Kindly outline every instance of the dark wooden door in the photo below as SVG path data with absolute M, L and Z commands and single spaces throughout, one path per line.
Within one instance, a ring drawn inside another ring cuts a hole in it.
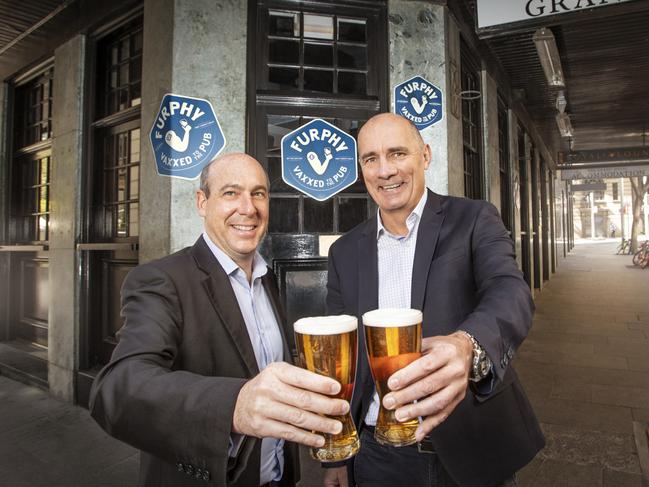
M 374 114 L 387 110 L 387 5 L 384 1 L 334 2 L 320 3 L 273 0 L 249 2 L 250 32 L 248 102 L 248 151 L 262 163 L 269 174 L 271 191 L 269 231 L 260 252 L 275 271 L 289 324 L 302 317 L 325 314 L 327 246 L 338 236 L 348 231 L 373 213 L 374 207 L 361 178 L 352 186 L 326 201 L 319 202 L 304 195 L 284 183 L 281 176 L 281 157 L 280 144 L 283 136 L 315 118 L 324 119 L 355 137 L 362 124 Z

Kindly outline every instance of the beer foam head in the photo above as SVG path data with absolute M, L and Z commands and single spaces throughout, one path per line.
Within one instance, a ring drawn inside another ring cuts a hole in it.
M 306 317 L 300 319 L 294 323 L 294 331 L 298 333 L 312 335 L 330 335 L 350 332 L 357 329 L 357 318 L 349 315 L 337 315 L 335 316 L 328 316 Z
M 365 326 L 382 327 L 391 327 L 408 326 L 422 323 L 423 315 L 421 311 L 415 309 L 399 308 L 383 308 L 368 312 L 363 315 L 363 323 Z

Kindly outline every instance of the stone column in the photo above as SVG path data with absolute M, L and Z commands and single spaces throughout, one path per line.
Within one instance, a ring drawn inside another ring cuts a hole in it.
M 432 150 L 432 162 L 426 174 L 426 185 L 436 192 L 443 194 L 463 194 L 463 184 L 461 158 L 457 159 L 456 147 L 449 143 L 457 137 L 460 121 L 450 112 L 451 94 L 447 60 L 450 42 L 453 49 L 457 46 L 457 58 L 459 58 L 459 35 L 455 26 L 449 27 L 449 18 L 445 7 L 422 1 L 389 0 L 389 48 L 391 108 L 394 112 L 393 86 L 419 74 L 442 90 L 444 115 L 441 121 L 423 130 L 421 134 L 425 142 L 429 144 Z M 457 42 L 449 41 L 449 37 L 457 37 Z M 457 169 L 458 160 L 460 164 L 459 179 Z M 459 63 L 456 62 L 457 72 L 459 77 Z M 449 34 L 448 29 L 455 29 Z
M 500 198 L 500 175 L 498 117 L 498 102 L 497 85 L 494 79 L 488 74 L 486 70 L 482 70 L 482 99 L 484 154 L 485 182 L 486 190 L 484 198 L 492 203 L 502 212 L 502 208 Z
M 247 3 L 233 0 L 144 0 L 144 28 L 141 169 L 140 194 L 140 261 L 143 262 L 166 255 L 193 243 L 202 230 L 202 221 L 196 214 L 194 203 L 198 180 L 189 181 L 157 175 L 148 134 L 164 94 L 171 93 L 208 99 L 212 104 L 227 139 L 223 152 L 245 151 Z
M 50 181 L 49 282 L 50 301 L 49 314 L 48 357 L 49 361 L 48 379 L 51 394 L 71 403 L 74 395 L 74 374 L 78 366 L 78 339 L 79 335 L 76 299 L 76 285 L 77 265 L 75 244 L 80 230 L 81 166 L 83 160 L 82 141 L 84 87 L 84 67 L 86 40 L 84 36 L 76 36 L 55 50 L 54 79 L 52 122 L 54 133 L 52 141 L 52 161 Z
M 8 243 L 6 233 L 7 223 L 5 219 L 9 217 L 9 204 L 8 195 L 10 186 L 8 178 L 9 174 L 10 156 L 8 152 L 7 142 L 9 138 L 7 131 L 7 127 L 10 116 L 8 102 L 8 84 L 0 81 L 0 244 Z M 0 341 L 7 339 L 9 333 L 8 306 L 9 284 L 6 278 L 0 282 L 0 330 Z M 9 252 L 0 252 L 0 276 L 9 276 Z

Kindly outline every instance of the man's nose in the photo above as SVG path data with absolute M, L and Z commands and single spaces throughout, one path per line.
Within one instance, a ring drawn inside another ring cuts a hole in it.
M 239 199 L 238 212 L 243 215 L 252 215 L 256 212 L 256 208 L 254 205 L 252 198 L 250 194 L 242 193 Z
M 382 156 L 379 158 L 378 177 L 386 179 L 397 174 L 397 168 L 395 164 L 391 161 L 389 157 Z

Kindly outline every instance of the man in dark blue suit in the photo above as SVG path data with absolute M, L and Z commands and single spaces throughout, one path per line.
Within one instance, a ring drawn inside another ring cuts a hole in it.
M 414 125 L 396 114 L 379 114 L 368 121 L 358 134 L 359 159 L 368 192 L 379 207 L 377 214 L 351 231 L 332 245 L 329 256 L 327 307 L 330 314 L 346 313 L 358 316 L 377 308 L 396 307 L 415 308 L 423 311 L 423 357 L 391 376 L 388 384 L 392 392 L 383 398 L 384 407 L 394 410 L 399 421 L 420 417 L 416 445 L 398 448 L 377 444 L 372 435 L 378 407 L 363 335 L 359 334 L 359 363 L 351 409 L 361 433 L 362 451 L 347 465 L 349 478 L 342 466 L 326 470 L 325 486 L 346 485 L 349 479 L 360 486 L 382 487 L 394 485 L 488 487 L 516 485 L 515 474 L 544 446 L 544 439 L 535 416 L 510 362 L 530 329 L 534 306 L 529 290 L 516 264 L 512 243 L 495 207 L 488 202 L 438 195 L 426 189 L 424 173 L 431 161 L 431 152 Z

